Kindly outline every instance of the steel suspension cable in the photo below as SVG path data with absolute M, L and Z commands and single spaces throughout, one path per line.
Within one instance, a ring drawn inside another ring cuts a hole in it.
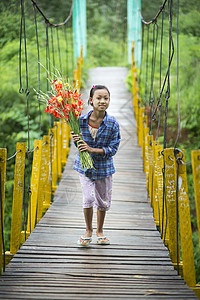
M 35 5 L 33 5 L 34 9 L 34 14 L 35 24 L 36 36 L 37 50 L 38 66 L 38 93 L 40 90 L 40 55 L 39 42 L 38 33 L 37 20 L 37 16 L 36 9 Z M 38 95 L 37 93 L 37 97 L 39 108 L 39 116 L 40 128 L 40 132 L 39 136 L 41 139 L 41 113 L 40 100 L 38 96 Z
M 168 0 L 164 0 L 164 1 L 159 10 L 151 21 L 145 21 L 143 17 L 140 9 L 139 6 L 138 0 L 137 1 L 138 11 L 140 15 L 141 20 L 145 25 L 149 25 L 155 22 L 164 8 L 166 3 L 167 3 Z
M 167 88 L 167 90 L 165 96 L 166 103 L 165 106 L 165 115 L 164 134 L 164 138 L 163 149 L 166 149 L 167 137 L 167 125 L 168 107 L 168 103 L 170 96 L 170 70 L 172 58 L 174 54 L 174 47 L 172 35 L 172 25 L 173 5 L 173 0 L 169 0 L 168 4 L 169 8 L 169 50 L 168 69 Z M 165 184 L 165 160 L 164 163 L 164 174 L 163 195 L 163 218 L 164 216 L 164 211 L 166 215 L 166 220 L 164 236 L 164 241 L 165 241 L 167 229 L 167 221 L 168 223 L 167 207 L 166 191 Z
M 147 49 L 146 62 L 146 72 L 145 87 L 145 94 L 144 92 L 145 98 L 145 103 L 147 100 L 148 84 L 148 56 L 149 48 L 148 50 L 149 46 L 148 48 L 149 44 L 149 25 L 147 28 L 147 42 L 146 40 L 147 45 Z
M 68 44 L 67 29 L 65 25 L 64 28 L 64 34 L 66 46 L 66 75 L 68 79 L 69 75 L 69 68 L 68 64 L 69 58 L 69 53 Z
M 51 27 L 51 43 L 52 53 L 53 65 L 55 68 L 55 59 L 54 48 L 54 44 L 53 31 L 53 27 Z
M 48 23 L 50 26 L 55 27 L 63 26 L 64 25 L 71 19 L 74 5 L 75 0 L 73 0 L 71 7 L 70 12 L 68 16 L 65 20 L 64 22 L 56 24 L 49 21 L 49 20 L 45 15 L 37 4 L 34 0 L 31 0 L 32 2 L 35 6 L 44 19 L 46 23 Z
M 140 71 L 139 76 L 139 86 L 141 89 L 141 79 L 142 75 L 143 61 L 143 54 L 144 46 L 143 48 L 144 40 L 144 26 L 142 23 L 142 42 L 141 57 Z
M 152 129 L 154 118 L 152 117 L 153 109 L 153 105 L 155 100 L 154 85 L 154 76 L 155 72 L 156 56 L 157 47 L 158 33 L 158 26 L 156 21 L 153 25 L 153 45 L 152 58 L 151 81 L 151 85 L 149 101 L 150 107 L 150 133 L 152 133 Z M 156 37 L 155 34 L 155 26 L 156 28 Z
M 163 27 L 164 19 L 164 13 L 165 13 L 163 9 L 162 12 L 162 17 L 161 34 L 161 38 L 160 55 L 160 62 L 159 79 L 159 92 L 161 96 L 161 84 L 162 68 L 162 56 L 163 40 L 163 29 L 164 25 Z M 161 119 L 162 107 L 162 99 L 160 95 L 159 97 L 159 105 L 158 103 L 159 114 L 157 130 L 156 137 L 156 145 L 157 143 L 159 132 Z
M 29 103 L 29 97 L 30 91 L 29 86 L 28 67 L 28 57 L 27 53 L 26 34 L 25 15 L 24 4 L 24 0 L 21 0 L 21 20 L 20 39 L 20 55 L 19 53 L 20 58 L 19 63 L 20 64 L 19 68 L 21 69 L 21 56 L 22 46 L 21 48 L 22 33 L 23 31 L 24 39 L 24 51 L 25 59 L 26 85 L 25 94 L 26 92 L 27 106 L 27 119 L 28 133 L 27 131 L 28 137 L 27 136 L 28 141 L 28 150 L 27 154 L 28 162 L 28 191 L 27 189 L 28 201 L 30 202 L 31 191 L 30 182 L 30 152 L 29 154 L 30 146 L 30 122 Z M 21 94 L 22 90 L 24 90 L 22 86 L 21 85 L 21 79 L 20 81 L 20 87 L 19 91 Z M 26 209 L 24 206 L 24 215 L 26 215 Z M 25 225 L 24 223 L 25 228 L 27 226 L 26 222 L 26 218 L 25 221 Z M 31 211 L 30 214 L 31 216 Z
M 180 111 L 179 94 L 179 0 L 177 0 L 177 101 L 178 117 L 178 130 L 176 139 L 174 147 L 174 149 L 176 148 L 180 134 Z
M 60 46 L 59 31 L 58 30 L 59 30 L 57 26 L 56 30 L 57 29 L 57 40 L 58 54 L 59 59 L 60 71 L 61 75 L 62 73 L 62 62 L 61 55 Z
M 46 64 L 47 80 L 47 92 L 49 89 L 49 77 L 51 73 L 50 55 L 49 44 L 49 36 L 48 31 L 49 25 L 46 21 Z M 51 129 L 52 123 L 52 118 L 49 114 L 48 118 L 49 116 L 49 125 Z

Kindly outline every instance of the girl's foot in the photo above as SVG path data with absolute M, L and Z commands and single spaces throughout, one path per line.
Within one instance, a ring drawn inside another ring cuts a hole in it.
M 82 245 L 84 246 L 85 244 L 87 247 L 92 240 L 92 233 L 94 233 L 90 230 L 91 231 L 86 231 L 86 232 L 83 236 L 82 235 L 78 241 L 79 243 L 77 244 Z
M 110 244 L 110 240 L 105 236 L 104 237 L 103 232 L 99 233 L 96 233 L 97 237 L 97 243 L 102 245 L 106 245 Z

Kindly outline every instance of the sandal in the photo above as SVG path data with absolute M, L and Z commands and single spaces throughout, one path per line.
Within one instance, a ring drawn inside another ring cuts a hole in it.
M 83 241 L 82 243 L 80 239 L 77 241 L 77 244 L 81 246 L 85 246 L 85 247 L 89 246 L 90 242 L 91 244 L 92 238 L 90 237 L 86 238 L 85 239 L 82 235 L 81 238 Z M 86 243 L 83 242 L 87 241 Z
M 110 244 L 110 240 L 106 241 L 104 241 L 107 237 L 105 236 L 101 237 L 97 237 L 97 244 L 104 245 L 109 245 Z M 100 241 L 101 239 L 102 241 Z

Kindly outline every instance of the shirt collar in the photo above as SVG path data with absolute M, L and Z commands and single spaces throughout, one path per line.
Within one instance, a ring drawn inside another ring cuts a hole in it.
M 90 111 L 84 115 L 83 114 L 83 119 L 86 119 L 84 120 L 89 119 L 89 117 L 92 112 L 92 110 Z M 108 115 L 106 111 L 105 112 L 105 116 L 103 120 L 101 121 L 104 122 L 106 125 L 108 121 Z

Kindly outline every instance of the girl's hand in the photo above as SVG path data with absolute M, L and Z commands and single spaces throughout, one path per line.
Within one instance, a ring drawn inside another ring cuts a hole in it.
M 80 139 L 77 143 L 78 150 L 81 152 L 86 151 L 90 153 L 93 153 L 93 148 L 90 147 L 85 141 L 81 140 Z
M 85 151 L 89 151 L 87 152 L 91 153 L 93 152 L 93 148 L 89 147 L 87 143 L 80 139 L 80 136 L 76 134 L 74 134 L 73 130 L 71 133 L 73 141 L 77 144 L 78 150 L 82 152 Z M 79 134 L 82 136 L 82 133 Z
M 76 134 L 75 135 L 73 131 L 71 131 L 71 135 L 74 142 L 78 142 L 80 140 L 80 136 Z M 81 132 L 80 134 L 82 135 Z

